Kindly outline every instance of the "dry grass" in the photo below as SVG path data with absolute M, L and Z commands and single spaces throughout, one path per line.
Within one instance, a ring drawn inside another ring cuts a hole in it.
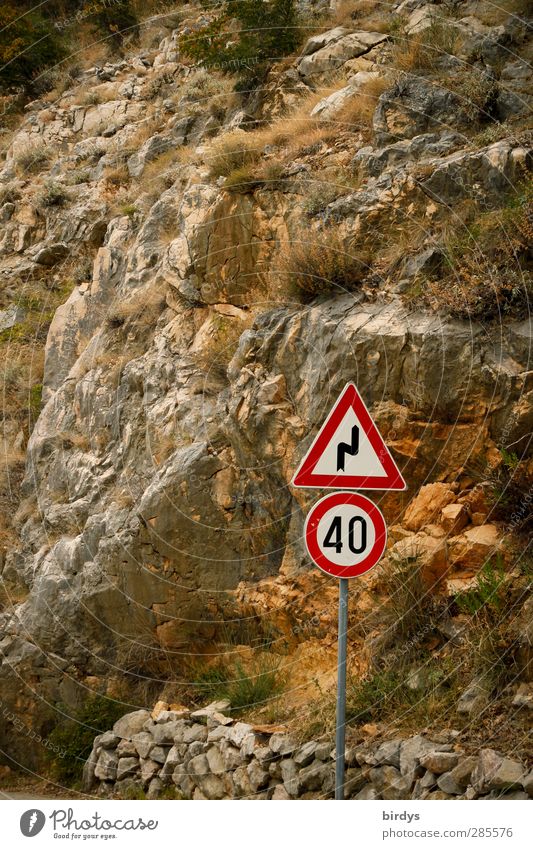
M 368 251 L 354 245 L 343 239 L 336 228 L 330 228 L 313 236 L 304 230 L 293 240 L 284 244 L 281 249 L 276 266 L 269 274 L 274 273 L 282 282 L 286 291 L 291 292 L 305 302 L 321 295 L 340 294 L 357 290 L 368 272 L 371 259 Z
M 324 97 L 343 86 L 344 80 L 339 80 L 336 85 L 323 89 L 307 97 L 290 113 L 267 126 L 250 132 L 238 129 L 224 134 L 216 139 L 207 151 L 206 158 L 212 177 L 224 176 L 229 177 L 236 171 L 247 168 L 258 162 L 265 149 L 280 148 L 280 161 L 287 161 L 310 149 L 336 137 L 338 130 L 337 125 L 329 125 L 310 115 L 311 111 Z M 262 183 L 262 177 L 258 172 L 257 179 Z
M 357 93 L 350 97 L 334 117 L 333 122 L 337 127 L 345 129 L 366 131 L 372 127 L 372 121 L 377 102 L 382 93 L 390 87 L 391 81 L 385 76 L 380 76 L 367 82 Z
M 456 28 L 445 20 L 435 20 L 429 27 L 417 34 L 408 36 L 401 32 L 397 34 L 390 63 L 399 70 L 406 72 L 411 72 L 419 70 L 432 70 L 438 67 L 441 59 L 446 55 L 455 55 L 458 48 L 460 36 Z
M 35 175 L 41 172 L 50 166 L 54 157 L 52 149 L 43 143 L 35 145 L 29 146 L 19 153 L 15 159 L 15 167 L 20 176 L 25 176 L 29 174 Z
M 130 175 L 126 164 L 120 164 L 120 165 L 105 167 L 103 178 L 108 185 L 113 187 L 117 187 L 127 186 L 130 181 Z
M 506 22 L 511 17 L 526 20 L 528 15 L 531 11 L 531 5 L 530 0 L 498 0 L 498 2 L 483 4 L 475 10 L 475 15 L 480 21 L 488 26 L 497 26 Z
M 106 319 L 107 326 L 114 329 L 123 328 L 127 329 L 146 330 L 153 328 L 166 304 L 165 294 L 161 290 L 149 287 L 138 291 L 128 299 L 111 308 Z
M 334 15 L 335 25 L 346 27 L 350 29 L 372 32 L 389 33 L 391 26 L 391 9 L 390 4 L 371 0 L 346 0 L 337 7 Z

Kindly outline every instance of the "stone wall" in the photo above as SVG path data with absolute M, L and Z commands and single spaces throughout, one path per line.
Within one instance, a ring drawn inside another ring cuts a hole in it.
M 92 752 L 84 767 L 83 789 L 100 796 L 129 796 L 144 791 L 149 798 L 157 798 L 171 786 L 185 799 L 332 799 L 334 787 L 335 751 L 332 742 L 326 738 L 300 743 L 278 727 L 255 725 L 226 716 L 228 701 L 213 703 L 199 710 L 140 710 L 127 714 L 116 722 L 112 730 L 96 737 Z M 346 797 L 352 799 L 526 799 L 533 794 L 533 771 L 528 772 L 522 764 L 487 748 L 474 755 L 465 753 L 455 741 L 458 732 L 450 731 L 428 737 L 419 734 L 410 738 L 381 740 L 374 738 L 346 747 Z

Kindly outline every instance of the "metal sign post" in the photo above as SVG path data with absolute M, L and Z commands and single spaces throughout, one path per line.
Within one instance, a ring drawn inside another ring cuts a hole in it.
M 344 800 L 345 749 L 346 681 L 347 643 L 348 599 L 348 579 L 342 577 L 339 582 L 338 640 L 338 665 L 337 688 L 336 725 L 336 759 L 335 782 L 335 800 Z

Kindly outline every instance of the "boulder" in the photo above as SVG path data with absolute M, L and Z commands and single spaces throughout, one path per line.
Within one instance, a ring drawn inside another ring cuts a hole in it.
M 224 758 L 220 749 L 216 746 L 211 746 L 206 753 L 207 760 L 211 773 L 219 775 L 224 773 L 226 770 L 226 766 Z
M 370 778 L 374 787 L 383 799 L 403 799 L 408 798 L 412 784 L 410 777 L 402 775 L 399 769 L 389 765 L 372 768 L 370 772 Z
M 294 763 L 301 767 L 307 766 L 314 758 L 317 747 L 317 743 L 313 741 L 309 741 L 309 742 L 300 747 L 293 755 Z
M 131 741 L 134 745 L 136 750 L 140 757 L 145 759 L 148 758 L 150 751 L 156 745 L 151 733 L 144 731 L 142 731 L 132 737 Z
M 116 781 L 120 781 L 127 777 L 133 776 L 139 769 L 139 759 L 134 757 L 123 757 L 118 760 L 116 775 Z
M 441 483 L 432 483 L 421 487 L 414 499 L 411 501 L 405 513 L 402 524 L 408 529 L 415 532 L 421 530 L 424 526 L 432 523 L 435 519 L 439 517 L 443 508 L 454 501 L 455 495 L 448 485 Z
M 435 743 L 417 734 L 416 736 L 403 740 L 400 746 L 400 773 L 411 785 L 415 779 L 423 774 L 423 767 L 420 766 L 420 759 L 426 754 L 435 750 Z
M 66 243 L 55 243 L 45 246 L 38 250 L 34 257 L 34 263 L 48 267 L 53 266 L 65 258 L 69 252 L 69 247 Z
M 521 789 L 525 776 L 524 769 L 521 764 L 503 756 L 491 749 L 482 749 L 479 755 L 478 761 L 471 775 L 471 781 L 474 788 L 480 794 L 491 790 L 504 790 Z
M 478 712 L 487 704 L 492 690 L 492 685 L 489 679 L 482 675 L 477 675 L 470 683 L 461 695 L 456 706 L 457 713 L 468 716 Z
M 150 758 L 145 759 L 141 758 L 140 761 L 140 765 L 141 779 L 146 786 L 159 772 L 161 768 L 161 764 Z
M 132 739 L 137 734 L 143 731 L 144 725 L 151 718 L 149 710 L 138 710 L 127 714 L 122 717 L 114 724 L 113 729 L 114 734 L 121 738 Z
M 453 503 L 447 505 L 441 510 L 440 523 L 443 528 L 449 535 L 453 536 L 459 533 L 469 522 L 468 512 L 464 504 L 457 504 Z
M 400 769 L 400 750 L 401 740 L 390 740 L 381 744 L 375 752 L 370 762 L 374 763 L 376 766 L 383 765 L 390 765 Z
M 285 756 L 293 753 L 297 747 L 295 742 L 289 735 L 281 733 L 275 733 L 270 737 L 269 745 L 272 752 L 278 755 Z
M 270 778 L 268 770 L 265 770 L 261 763 L 254 758 L 247 767 L 248 776 L 252 792 L 255 793 L 268 785 Z
M 425 768 L 436 774 L 446 773 L 452 770 L 458 764 L 459 756 L 456 752 L 434 751 L 423 755 L 420 759 L 420 764 Z
M 102 781 L 116 781 L 118 762 L 118 757 L 114 751 L 103 749 L 100 754 L 94 770 L 94 776 Z
M 370 32 L 356 32 L 340 35 L 342 28 L 338 28 L 332 32 L 340 33 L 337 37 L 332 38 L 321 48 L 305 55 L 297 61 L 297 69 L 300 75 L 305 78 L 315 75 L 333 71 L 340 67 L 349 60 L 363 55 L 378 45 L 386 41 L 388 36 L 382 33 Z M 308 49 L 308 44 L 304 49 Z
M 10 329 L 24 322 L 25 318 L 25 313 L 17 304 L 11 304 L 7 309 L 0 311 L 0 332 Z

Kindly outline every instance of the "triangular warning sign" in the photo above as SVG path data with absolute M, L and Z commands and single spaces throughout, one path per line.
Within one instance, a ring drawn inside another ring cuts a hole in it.
M 403 490 L 407 488 L 404 480 L 354 384 L 349 382 L 345 387 L 303 460 L 292 481 L 294 487 L 309 488 L 329 488 L 387 490 Z

